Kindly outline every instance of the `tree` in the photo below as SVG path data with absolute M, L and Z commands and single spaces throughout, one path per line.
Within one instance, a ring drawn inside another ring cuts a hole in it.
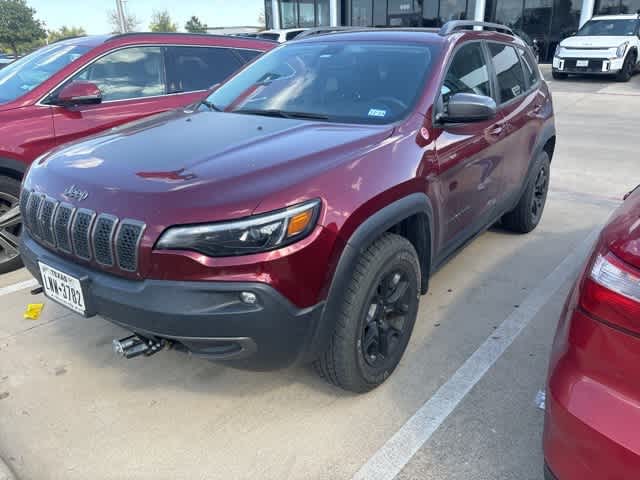
M 46 37 L 46 33 L 40 21 L 35 18 L 35 10 L 31 8 L 27 5 L 25 0 L 0 0 L 0 44 L 10 49 L 17 58 L 20 49 L 24 46 Z
M 126 32 L 132 32 L 136 31 L 141 21 L 134 15 L 127 12 L 125 15 Z M 109 24 L 112 26 L 112 33 L 120 33 L 121 29 L 120 24 L 116 10 L 110 10 L 107 12 Z
M 177 26 L 173 23 L 167 10 L 162 11 L 154 11 L 152 16 L 151 21 L 149 28 L 151 32 L 177 32 Z
M 200 19 L 196 16 L 192 16 L 185 24 L 185 30 L 191 33 L 207 33 L 207 25 L 202 23 L 201 23 Z
M 86 35 L 86 31 L 81 27 L 71 27 L 63 26 L 58 30 L 49 30 L 47 33 L 47 39 L 48 43 L 50 43 L 61 40 L 67 38 L 78 37 Z

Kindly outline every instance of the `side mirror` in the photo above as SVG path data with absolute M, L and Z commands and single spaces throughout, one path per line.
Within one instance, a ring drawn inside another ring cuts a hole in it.
M 98 86 L 93 83 L 86 81 L 75 81 L 64 86 L 55 99 L 55 103 L 59 105 L 66 106 L 88 105 L 99 104 L 102 102 L 102 93 Z
M 442 123 L 466 123 L 484 121 L 493 118 L 497 112 L 497 107 L 495 102 L 492 98 L 476 94 L 462 93 L 458 93 L 451 96 L 445 107 L 445 111 L 438 116 L 438 120 Z

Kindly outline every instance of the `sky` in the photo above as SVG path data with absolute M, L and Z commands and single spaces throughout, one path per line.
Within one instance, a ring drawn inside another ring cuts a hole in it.
M 167 10 L 174 22 L 178 25 L 179 31 L 184 31 L 184 24 L 193 15 L 198 16 L 202 22 L 211 27 L 216 26 L 252 26 L 257 25 L 258 14 L 264 10 L 264 0 L 126 0 L 125 7 L 128 12 L 135 15 L 140 21 L 139 30 L 147 30 L 153 10 Z M 112 32 L 112 28 L 108 21 L 108 11 L 115 9 L 116 0 L 27 0 L 28 5 L 36 10 L 36 18 L 44 22 L 47 29 L 59 29 L 62 25 L 82 27 L 90 34 L 100 34 Z

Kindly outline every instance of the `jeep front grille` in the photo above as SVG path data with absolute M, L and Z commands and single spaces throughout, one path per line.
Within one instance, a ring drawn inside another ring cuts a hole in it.
M 47 196 L 23 189 L 20 200 L 20 205 L 25 227 L 34 238 L 49 247 L 72 255 L 86 261 L 93 261 L 102 266 L 115 267 L 127 272 L 138 272 L 138 251 L 145 228 L 144 223 L 129 219 L 120 220 L 115 216 L 103 213 L 99 214 L 89 209 L 78 209 L 69 204 L 57 201 Z

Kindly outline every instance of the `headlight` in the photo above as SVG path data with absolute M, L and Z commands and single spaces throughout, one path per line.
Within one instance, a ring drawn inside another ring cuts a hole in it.
M 554 56 L 559 57 L 561 55 L 563 48 L 559 43 L 556 47 L 555 51 Z
M 308 235 L 316 225 L 320 209 L 320 200 L 314 200 L 286 209 L 235 221 L 189 226 L 183 226 L 171 227 L 162 234 L 156 245 L 156 249 L 167 250 L 187 250 L 196 251 L 212 257 L 236 256 L 257 253 L 271 250 L 285 246 L 301 239 Z
M 620 58 L 623 57 L 626 51 L 628 44 L 628 42 L 625 42 L 618 47 L 616 51 L 616 56 Z

